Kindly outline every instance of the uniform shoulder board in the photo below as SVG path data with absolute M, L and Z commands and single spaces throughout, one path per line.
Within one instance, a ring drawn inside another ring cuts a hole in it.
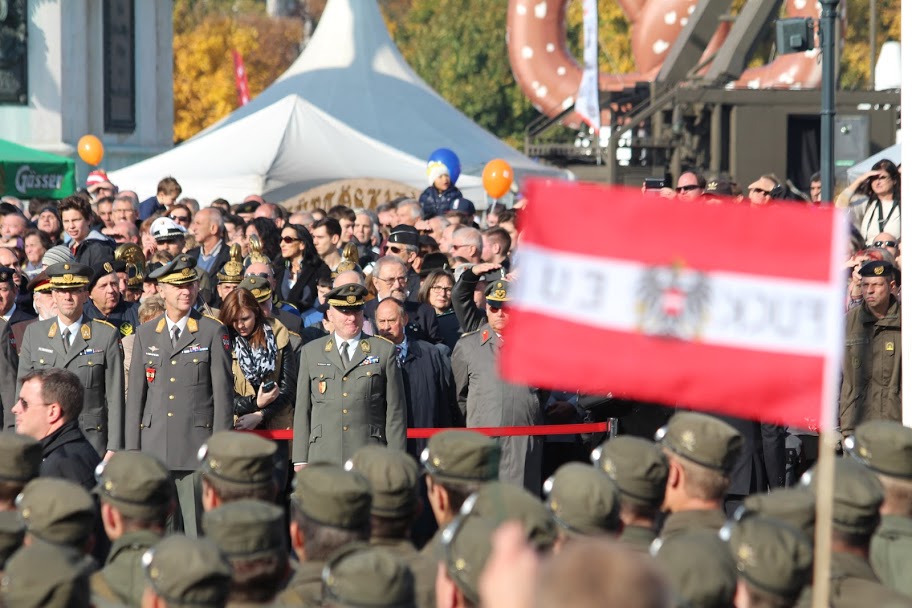
M 287 301 L 281 301 L 277 304 L 284 306 L 287 306 L 295 310 L 295 311 L 299 311 L 299 308 L 295 305 Z
M 476 334 L 480 332 L 480 329 L 475 329 L 477 330 L 462 333 L 460 337 L 464 337 Z
M 289 335 L 296 337 L 300 339 L 301 337 L 301 335 L 297 333 L 290 330 L 286 330 Z
M 208 318 L 216 322 L 220 325 L 224 325 L 218 318 L 207 314 L 203 314 L 203 316 Z
M 112 328 L 113 329 L 117 330 L 117 329 L 114 325 L 107 321 L 100 319 L 92 319 L 92 321 L 106 325 Z
M 374 335 L 373 337 L 387 342 L 390 344 L 395 346 L 395 344 L 393 343 L 388 339 L 382 336 L 378 335 Z

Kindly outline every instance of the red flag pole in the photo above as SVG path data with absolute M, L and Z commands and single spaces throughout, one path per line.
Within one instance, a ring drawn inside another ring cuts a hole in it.
M 246 105 L 250 100 L 250 95 L 246 71 L 241 54 L 236 50 L 232 50 L 233 61 L 234 65 L 234 71 L 240 107 Z

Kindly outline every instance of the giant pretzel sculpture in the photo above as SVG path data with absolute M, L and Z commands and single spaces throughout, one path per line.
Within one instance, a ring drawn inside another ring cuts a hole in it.
M 551 118 L 574 104 L 582 73 L 581 67 L 567 49 L 565 13 L 569 0 L 509 0 L 507 22 L 507 40 L 509 56 L 514 75 L 524 93 L 538 110 Z M 599 73 L 600 90 L 619 91 L 638 82 L 654 80 L 671 46 L 686 24 L 696 5 L 697 0 L 617 0 L 630 21 L 631 48 L 637 72 L 627 74 Z M 745 70 L 733 86 L 744 88 L 814 88 L 820 86 L 821 74 L 817 51 L 782 55 L 765 65 Z M 819 17 L 817 2 L 810 0 L 786 0 L 785 17 Z M 705 60 L 720 47 L 729 31 L 729 23 L 722 22 L 702 55 Z M 579 122 L 575 116 L 567 122 Z

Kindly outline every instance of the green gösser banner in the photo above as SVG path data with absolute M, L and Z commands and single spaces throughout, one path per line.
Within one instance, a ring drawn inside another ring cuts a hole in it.
M 36 150 L 0 139 L 0 197 L 9 195 L 21 198 L 33 198 L 37 197 L 59 199 L 71 195 L 75 192 L 75 163 L 72 159 Z

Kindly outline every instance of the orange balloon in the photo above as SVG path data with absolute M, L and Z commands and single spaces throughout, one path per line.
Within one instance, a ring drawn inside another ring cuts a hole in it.
M 86 135 L 81 137 L 76 148 L 81 159 L 89 165 L 96 166 L 102 161 L 104 154 L 104 147 L 101 141 L 95 135 Z
M 501 159 L 494 159 L 485 166 L 482 178 L 485 191 L 492 199 L 499 199 L 509 191 L 514 179 L 512 167 L 505 161 Z

